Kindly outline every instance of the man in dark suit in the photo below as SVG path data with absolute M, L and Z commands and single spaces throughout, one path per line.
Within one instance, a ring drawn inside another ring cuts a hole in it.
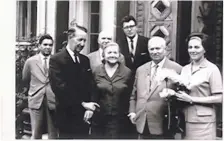
M 177 63 L 166 58 L 166 42 L 163 38 L 154 36 L 150 39 L 148 43 L 148 48 L 152 61 L 148 62 L 137 69 L 136 73 L 134 87 L 130 99 L 129 116 L 132 123 L 136 125 L 137 131 L 141 139 L 162 139 L 166 138 L 163 128 L 164 115 L 167 105 L 166 99 L 161 98 L 159 93 L 163 91 L 165 87 L 169 91 L 171 90 L 168 88 L 174 88 L 174 83 L 170 80 L 161 80 L 161 82 L 158 81 L 161 73 L 163 70 L 171 70 L 179 74 L 180 74 L 182 67 Z
M 126 16 L 122 19 L 121 24 L 122 27 L 125 35 L 124 38 L 118 39 L 118 43 L 121 49 L 121 53 L 124 55 L 125 59 L 126 66 L 131 69 L 134 74 L 137 68 L 147 62 L 151 60 L 150 59 L 147 48 L 148 38 L 145 37 L 137 34 L 137 23 L 134 17 L 130 15 L 128 16 Z
M 56 124 L 59 130 L 59 139 L 73 139 L 88 138 L 89 124 L 88 120 L 92 117 L 93 111 L 95 108 L 95 103 L 90 102 L 91 90 L 91 85 L 92 77 L 89 60 L 86 56 L 79 53 L 83 48 L 85 44 L 87 36 L 87 29 L 83 27 L 76 24 L 74 24 L 69 28 L 68 33 L 68 43 L 65 49 L 56 54 L 51 57 L 50 62 L 50 68 L 49 72 L 50 76 L 50 83 L 55 94 L 57 102 L 56 109 Z
M 52 50 L 53 42 L 53 38 L 49 35 L 47 34 L 42 36 L 39 40 L 39 47 L 40 53 L 31 57 L 27 59 L 24 65 L 23 72 L 23 81 L 26 86 L 29 86 L 28 97 L 28 106 L 30 111 L 30 115 L 32 131 L 32 139 L 41 139 L 42 137 L 44 126 L 44 122 L 46 118 L 48 136 L 49 139 L 55 139 L 57 135 L 56 129 L 54 124 L 55 114 L 55 94 L 52 92 L 51 87 L 49 81 L 49 77 L 48 72 L 50 55 Z

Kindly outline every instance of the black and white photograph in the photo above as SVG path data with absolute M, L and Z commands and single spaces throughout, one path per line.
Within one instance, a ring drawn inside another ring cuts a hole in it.
M 20 139 L 24 140 L 37 139 L 125 139 L 193 140 L 222 140 L 223 64 L 223 1 L 191 0 L 186 1 L 172 0 L 127 1 L 113 0 L 103 0 L 99 1 L 75 0 L 60 1 L 56 0 L 36 0 L 20 1 L 14 1 L 15 6 L 14 15 L 15 31 L 13 51 L 15 67 L 15 82 L 12 102 L 13 112 L 12 117 L 7 122 L 15 122 L 11 136 L 15 135 L 12 139 Z M 3 125 L 7 125 L 1 118 L 2 140 L 6 136 Z M 6 12 L 3 20 L 8 20 Z M 3 103 L 0 108 L 8 108 Z

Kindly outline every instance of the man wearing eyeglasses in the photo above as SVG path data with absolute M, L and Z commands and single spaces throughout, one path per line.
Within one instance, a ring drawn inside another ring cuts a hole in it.
M 121 22 L 121 26 L 122 26 L 125 37 L 120 39 L 118 39 L 118 43 L 121 49 L 121 53 L 123 54 L 125 58 L 126 66 L 132 70 L 133 74 L 135 74 L 135 72 L 138 67 L 151 60 L 147 50 L 147 44 L 149 39 L 146 37 L 142 36 L 137 33 L 137 23 L 134 17 L 130 15 L 128 15 L 123 18 Z
M 104 30 L 105 31 L 101 31 L 99 34 L 98 39 L 99 48 L 98 50 L 91 53 L 87 55 L 90 61 L 90 66 L 92 71 L 98 66 L 102 64 L 103 58 L 102 54 L 103 52 L 104 47 L 110 42 L 112 41 L 112 36 L 113 36 L 111 32 Z M 121 56 L 119 58 L 119 62 L 121 62 L 121 63 L 125 64 L 124 56 L 121 53 Z
M 30 115 L 32 131 L 32 139 L 41 139 L 44 127 L 43 127 L 46 120 L 46 124 L 48 133 L 48 138 L 51 139 L 55 139 L 57 135 L 56 129 L 54 124 L 55 114 L 55 95 L 52 90 L 49 81 L 48 69 L 49 67 L 49 61 L 52 49 L 53 44 L 53 40 L 51 36 L 47 34 L 44 34 L 39 40 L 39 47 L 40 53 L 29 58 L 25 63 L 23 70 L 23 81 L 26 87 L 29 87 L 28 96 L 28 106 L 30 111 Z

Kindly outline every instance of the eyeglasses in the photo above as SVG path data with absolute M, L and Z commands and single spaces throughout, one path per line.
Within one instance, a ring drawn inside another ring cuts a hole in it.
M 53 46 L 53 44 L 42 44 L 45 46 Z
M 131 25 L 129 26 L 123 27 L 124 30 L 125 28 L 125 30 L 130 28 L 131 29 L 135 27 L 137 25 Z

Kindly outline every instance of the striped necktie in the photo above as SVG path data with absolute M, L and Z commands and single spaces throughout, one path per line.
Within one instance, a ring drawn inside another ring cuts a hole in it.
M 155 68 L 153 74 L 151 75 L 150 84 L 150 91 L 152 89 L 153 85 L 154 83 L 155 85 L 155 78 L 157 74 L 157 70 L 159 66 L 160 65 L 155 65 L 154 68 Z
M 44 57 L 44 70 L 45 74 L 49 74 L 48 73 L 47 60 L 47 57 Z
M 133 63 L 134 61 L 134 50 L 133 39 L 130 38 L 131 44 L 131 51 L 130 53 L 131 57 Z

